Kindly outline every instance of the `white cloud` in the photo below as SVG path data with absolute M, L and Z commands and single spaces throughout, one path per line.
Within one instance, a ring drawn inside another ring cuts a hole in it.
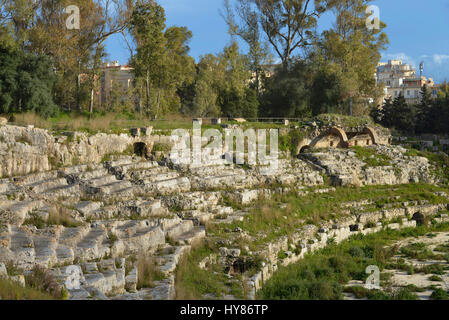
M 415 66 L 417 65 L 415 59 L 405 53 L 387 53 L 382 55 L 382 60 L 403 60 L 401 61 L 405 64 L 409 64 Z
M 418 56 L 411 56 L 404 53 L 385 53 L 382 57 L 382 61 L 390 60 L 402 60 L 404 64 L 409 64 L 413 66 L 417 69 L 417 74 L 419 74 L 419 64 L 422 60 L 424 63 L 424 76 L 429 78 L 433 78 L 437 83 L 449 79 L 449 54 L 425 54 Z
M 437 64 L 441 65 L 445 60 L 449 59 L 449 55 L 441 54 L 434 54 L 433 57 L 433 61 Z

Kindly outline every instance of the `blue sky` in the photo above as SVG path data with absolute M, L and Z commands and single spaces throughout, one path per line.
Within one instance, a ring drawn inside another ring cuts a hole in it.
M 389 37 L 390 43 L 387 50 L 382 52 L 384 60 L 399 58 L 415 66 L 424 60 L 425 66 L 424 76 L 433 78 L 438 82 L 449 79 L 449 0 L 376 0 L 372 2 L 380 8 L 380 17 L 387 25 L 385 31 Z M 209 53 L 217 54 L 231 41 L 227 32 L 227 28 L 219 12 L 222 7 L 223 0 L 158 0 L 166 11 L 167 25 L 187 26 L 193 33 L 193 38 L 190 44 L 191 50 L 191 55 L 197 59 L 202 55 Z M 111 38 L 107 42 L 108 60 L 118 60 L 123 64 L 127 62 L 129 56 L 124 42 L 120 36 Z M 320 30 L 328 28 L 332 22 L 331 15 L 325 15 L 320 21 Z

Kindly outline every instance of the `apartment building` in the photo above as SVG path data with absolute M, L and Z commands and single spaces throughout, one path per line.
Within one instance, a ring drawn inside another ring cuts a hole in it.
M 421 99 L 420 93 L 424 84 L 426 84 L 433 97 L 437 97 L 438 87 L 434 82 L 432 78 L 427 78 L 423 76 L 416 76 L 416 69 L 411 66 L 412 65 L 405 64 L 400 60 L 389 60 L 387 63 L 383 62 L 379 63 L 376 72 L 376 79 L 378 84 L 385 84 L 384 99 L 390 97 L 394 99 L 395 98 L 402 94 L 406 100 L 407 103 L 414 104 L 418 103 Z
M 117 60 L 110 63 L 108 62 L 104 64 L 103 69 L 101 80 L 101 85 L 100 104 L 104 104 L 107 100 L 113 89 L 120 88 L 125 90 L 129 89 L 132 85 L 134 77 L 133 68 L 126 65 L 120 65 Z

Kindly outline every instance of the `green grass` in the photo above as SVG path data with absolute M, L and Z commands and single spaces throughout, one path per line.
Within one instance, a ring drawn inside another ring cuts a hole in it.
M 422 184 L 409 184 L 393 186 L 367 186 L 359 188 L 353 188 L 337 187 L 335 192 L 317 195 L 312 192 L 300 198 L 295 193 L 280 196 L 276 195 L 270 200 L 263 199 L 256 202 L 242 222 L 234 222 L 227 226 L 232 230 L 238 226 L 256 238 L 250 244 L 259 245 L 271 241 L 285 235 L 290 236 L 293 232 L 304 224 L 304 219 L 307 224 L 316 224 L 322 221 L 328 221 L 342 216 L 345 209 L 339 207 L 339 203 L 357 201 L 363 199 L 371 199 L 375 204 L 372 210 L 379 210 L 383 205 L 399 201 L 427 200 L 431 203 L 446 203 L 446 199 L 432 194 L 436 191 L 445 190 L 443 188 Z M 217 225 L 211 225 L 207 231 L 221 237 L 229 236 L 224 227 Z M 237 209 L 241 209 L 242 207 L 228 200 L 227 205 L 231 205 Z M 280 203 L 287 204 L 283 210 L 278 207 Z M 394 196 L 401 196 L 400 200 L 395 200 Z
M 406 287 L 400 289 L 396 292 L 384 292 L 380 290 L 370 290 L 366 288 L 359 286 L 355 286 L 349 287 L 344 288 L 344 292 L 348 293 L 352 293 L 357 299 L 361 299 L 366 298 L 369 300 L 418 300 L 418 296 L 414 292 L 414 288 Z
M 441 183 L 447 184 L 449 181 L 449 156 L 443 152 L 435 153 L 424 151 L 419 151 L 415 149 L 408 149 L 405 155 L 414 157 L 418 156 L 427 158 L 432 165 L 433 163 L 434 169 L 434 173 L 437 178 L 441 179 Z
M 449 295 L 447 291 L 440 288 L 435 288 L 430 297 L 433 300 L 449 300 Z
M 169 152 L 171 148 L 169 145 L 160 143 L 155 143 L 153 146 L 152 151 L 157 152 L 157 151 L 164 152 Z
M 413 259 L 424 260 L 433 259 L 437 259 L 438 257 L 437 255 L 433 253 L 430 249 L 426 248 L 426 244 L 422 243 L 415 243 L 405 246 L 400 249 L 400 253 L 409 258 Z
M 429 280 L 431 281 L 440 282 L 444 280 L 440 277 L 435 275 L 433 275 L 429 277 Z
M 355 117 L 346 115 L 334 114 L 321 114 L 316 117 L 316 119 L 320 121 L 324 124 L 335 123 L 337 123 L 345 127 L 354 127 L 363 126 L 367 124 L 371 126 L 375 126 L 372 120 L 369 116 L 363 116 Z
M 203 299 L 205 294 L 211 294 L 218 298 L 222 297 L 225 294 L 230 293 L 230 288 L 226 285 L 228 282 L 223 269 L 218 265 L 214 265 L 210 268 L 204 270 L 199 267 L 199 262 L 211 254 L 218 252 L 218 248 L 210 242 L 203 242 L 192 248 L 190 254 L 183 256 L 179 262 L 176 271 L 175 287 L 176 286 L 177 299 Z M 237 288 L 233 288 L 234 293 Z
M 151 288 L 155 286 L 155 281 L 159 281 L 164 279 L 165 275 L 158 267 L 156 261 L 153 257 L 142 254 L 138 257 L 137 261 L 138 277 L 137 285 L 137 289 L 147 288 Z
M 366 280 L 367 276 L 364 269 L 369 265 L 377 265 L 381 271 L 388 265 L 388 261 L 396 252 L 396 247 L 392 245 L 395 241 L 406 238 L 423 236 L 430 231 L 449 231 L 449 224 L 445 224 L 431 228 L 424 226 L 399 230 L 386 230 L 378 233 L 365 236 L 361 235 L 355 235 L 338 245 L 333 244 L 315 253 L 306 255 L 299 263 L 285 267 L 280 267 L 270 280 L 266 282 L 263 288 L 258 294 L 258 298 L 263 299 L 311 300 L 343 299 L 344 284 L 351 280 Z M 409 291 L 405 291 L 398 295 L 394 295 L 382 293 L 367 293 L 357 288 L 359 296 L 364 295 L 371 299 L 413 299 L 417 297 Z
M 223 225 L 219 224 L 207 224 L 207 232 L 209 237 L 216 239 L 228 240 L 233 248 L 240 248 L 244 256 L 246 246 L 252 251 L 263 249 L 266 244 L 278 239 L 282 236 L 290 237 L 297 229 L 307 223 L 315 224 L 342 216 L 346 209 L 340 208 L 341 203 L 357 201 L 361 199 L 369 199 L 373 201 L 373 210 L 378 210 L 385 204 L 407 201 L 426 200 L 430 203 L 445 203 L 447 199 L 437 196 L 433 192 L 446 190 L 446 188 L 423 184 L 408 184 L 406 185 L 384 186 L 369 186 L 358 188 L 347 188 L 339 187 L 333 192 L 317 195 L 313 193 L 300 197 L 295 194 L 275 195 L 270 200 L 260 199 L 249 208 L 250 214 L 246 215 L 243 221 Z M 219 296 L 227 293 L 230 289 L 226 284 L 227 280 L 223 275 L 223 271 L 216 266 L 209 270 L 202 270 L 197 266 L 201 260 L 212 253 L 218 253 L 218 248 L 214 245 L 208 244 L 192 250 L 192 254 L 178 267 L 176 284 L 180 286 L 180 297 L 198 299 L 207 293 Z M 359 278 L 366 277 L 364 270 L 360 269 L 362 265 L 366 267 L 368 262 L 373 262 L 373 251 L 381 249 L 367 248 L 362 241 L 348 249 L 348 254 L 358 260 L 361 265 L 356 264 L 349 267 L 358 272 Z M 343 292 L 335 289 L 327 279 L 321 284 L 330 296 L 336 297 Z M 242 229 L 252 238 L 234 237 L 232 231 L 238 227 Z M 234 203 L 229 199 L 225 200 L 225 204 L 233 206 L 243 210 L 243 206 Z M 416 235 L 416 231 L 407 231 L 406 235 L 411 236 Z M 335 272 L 334 277 L 344 277 L 344 273 Z M 280 203 L 287 205 L 284 209 L 279 207 Z M 336 257 L 335 263 L 341 263 L 340 258 Z M 286 256 L 282 252 L 280 258 Z M 330 242 L 331 248 L 335 245 Z M 377 254 L 380 258 L 383 253 Z M 352 263 L 353 259 L 346 260 Z M 397 195 L 400 199 L 394 199 Z
M 387 166 L 391 165 L 391 158 L 383 154 L 376 153 L 375 149 L 358 146 L 355 146 L 350 149 L 352 150 L 356 153 L 356 157 L 360 160 L 366 163 L 366 166 L 370 167 Z
M 48 293 L 32 288 L 27 287 L 23 287 L 16 283 L 12 281 L 0 278 L 0 298 L 3 300 L 54 300 L 54 297 Z
M 4 278 L 0 278 L 0 299 L 5 300 L 54 300 L 67 299 L 68 293 L 57 281 L 50 272 L 50 271 L 41 267 L 35 266 L 30 274 L 25 276 L 25 280 L 26 286 L 24 287 L 13 281 Z M 23 271 L 18 269 L 12 262 L 6 264 L 8 275 L 13 276 L 23 274 Z

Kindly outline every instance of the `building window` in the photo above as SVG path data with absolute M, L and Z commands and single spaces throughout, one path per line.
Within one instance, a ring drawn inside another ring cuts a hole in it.
M 410 96 L 410 90 L 407 90 L 407 96 Z

